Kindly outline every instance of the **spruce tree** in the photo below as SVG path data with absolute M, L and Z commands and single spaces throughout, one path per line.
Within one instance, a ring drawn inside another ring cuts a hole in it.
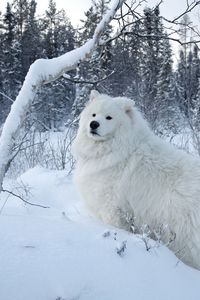
M 71 106 L 73 102 L 74 94 L 74 86 L 61 77 L 55 82 L 49 84 L 44 87 L 36 100 L 34 109 L 36 112 L 35 118 L 41 121 L 40 123 L 45 124 L 41 129 L 48 128 L 54 130 L 60 129 L 66 121 L 68 117 Z M 42 40 L 43 54 L 44 58 L 51 58 L 59 56 L 73 49 L 75 44 L 74 35 L 74 30 L 64 10 L 58 11 L 56 5 L 56 3 L 52 0 L 50 0 L 48 8 L 45 13 L 45 16 L 41 23 L 41 27 L 44 29 L 41 35 Z M 46 102 L 45 100 L 48 96 L 48 101 Z
M 143 40 L 143 47 L 142 52 L 143 50 L 142 73 L 142 95 L 144 99 L 143 102 L 143 109 L 146 116 L 150 123 L 153 125 L 157 116 L 157 108 L 155 104 L 155 100 L 157 95 L 157 87 L 158 75 L 160 71 L 162 54 L 161 47 L 161 43 L 162 39 L 161 38 L 163 34 L 163 28 L 161 19 L 159 15 L 159 8 L 157 7 L 156 9 L 146 8 L 144 11 L 143 34 L 145 37 Z
M 21 45 L 22 49 L 22 69 L 24 78 L 30 66 L 37 58 L 41 57 L 41 45 L 40 30 L 39 25 L 36 18 L 36 7 L 37 5 L 35 0 L 31 0 L 31 1 L 27 3 L 27 9 L 26 7 L 27 14 L 26 18 L 24 20 L 24 27 L 22 35 Z
M 6 11 L 3 17 L 4 27 L 4 32 L 2 40 L 2 59 L 3 67 L 1 68 L 2 76 L 2 90 L 4 94 L 9 97 L 4 97 L 4 101 L 6 101 L 6 108 L 4 111 L 4 117 L 7 115 L 10 109 L 10 105 L 13 103 L 8 99 L 10 98 L 14 100 L 18 92 L 21 85 L 21 79 L 20 81 L 21 73 L 21 69 L 18 62 L 19 58 L 18 45 L 19 45 L 16 34 L 16 20 L 13 10 L 12 12 L 11 4 L 7 3 Z
M 199 88 L 200 72 L 200 63 L 199 50 L 196 44 L 193 49 L 193 52 L 191 66 L 191 82 L 192 100 L 191 98 L 192 103 L 192 107 L 195 107 L 196 105 L 196 100 L 198 97 Z
M 176 106 L 175 97 L 172 97 L 171 93 L 173 76 L 172 67 L 173 62 L 172 57 L 172 50 L 168 39 L 166 34 L 166 40 L 164 37 L 161 41 L 160 58 L 160 64 L 157 78 L 156 89 L 156 96 L 153 104 L 154 108 L 157 112 L 156 118 L 154 120 L 154 127 L 159 128 L 160 131 L 162 126 L 163 128 L 163 123 L 165 128 L 169 127 L 169 124 L 173 116 L 172 112 L 175 106 Z
M 96 50 L 88 60 L 80 65 L 80 66 L 77 70 L 77 76 L 84 84 L 76 84 L 76 98 L 72 110 L 72 115 L 77 115 L 79 114 L 88 98 L 91 89 L 96 88 L 96 84 L 88 84 L 85 82 L 97 82 L 111 72 L 109 67 L 112 56 L 111 51 L 111 46 L 112 45 L 108 44 L 102 47 L 98 47 Z M 81 21 L 81 25 L 78 32 L 77 39 L 77 45 L 80 45 L 89 40 L 93 36 L 95 28 L 102 18 L 106 11 L 108 7 L 109 0 L 99 0 L 95 1 L 92 1 L 92 6 L 85 13 L 85 19 Z M 107 40 L 111 32 L 112 28 L 110 24 L 101 39 Z M 102 87 L 99 85 L 99 90 Z

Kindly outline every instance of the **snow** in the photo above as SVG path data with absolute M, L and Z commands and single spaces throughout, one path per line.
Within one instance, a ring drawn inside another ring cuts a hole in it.
M 7 179 L 3 187 L 17 193 L 14 187 L 22 183 L 28 185 L 30 192 L 29 201 L 51 207 L 47 209 L 26 205 L 18 199 L 5 193 L 1 194 L 0 205 L 0 238 L 1 242 L 0 253 L 0 300 L 57 300 L 70 300 L 74 299 L 89 300 L 99 299 L 104 300 L 126 300 L 130 299 L 145 300 L 157 300 L 198 299 L 200 292 L 200 272 L 189 267 L 180 262 L 167 248 L 153 241 L 149 240 L 150 250 L 146 251 L 144 243 L 140 237 L 101 223 L 93 217 L 84 205 L 73 184 L 71 177 L 66 177 L 66 171 L 51 171 L 36 166 L 22 175 L 16 181 Z

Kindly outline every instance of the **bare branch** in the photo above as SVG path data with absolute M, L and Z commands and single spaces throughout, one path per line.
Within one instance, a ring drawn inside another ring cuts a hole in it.
M 133 35 L 137 36 L 141 38 L 148 38 L 146 37 L 153 39 L 151 40 L 159 39 L 157 38 L 161 39 L 165 39 L 177 42 L 178 43 L 183 46 L 183 45 L 192 44 L 196 44 L 200 43 L 200 40 L 191 40 L 186 42 L 182 42 L 180 39 L 171 37 L 170 35 L 144 35 L 133 32 L 123 32 L 125 33 L 121 33 L 121 35 Z
M 19 195 L 14 193 L 14 192 L 4 189 L 2 189 L 2 192 L 5 192 L 11 194 L 13 196 L 18 198 L 25 203 L 29 205 L 43 208 L 49 208 L 51 207 L 40 205 L 41 204 L 36 204 L 28 201 L 24 199 Z
M 26 142 L 25 140 L 29 132 L 29 131 L 31 128 L 33 124 L 30 127 L 30 129 L 27 131 L 25 133 L 21 139 L 21 142 L 19 144 L 15 145 L 15 144 L 13 141 L 12 155 L 10 155 L 10 157 L 7 163 L 7 164 L 6 173 L 9 168 L 12 162 L 18 154 L 22 149 L 23 144 Z
M 200 6 L 200 1 L 194 0 L 190 4 L 188 0 L 186 4 L 187 5 L 186 9 L 178 16 L 171 20 L 162 16 L 159 17 L 164 21 L 164 27 L 168 33 L 163 36 L 149 36 L 148 34 L 148 38 L 156 39 L 160 38 L 161 39 L 167 39 L 178 43 L 182 46 L 188 44 L 196 44 L 196 45 L 200 43 L 200 35 L 199 31 L 195 25 L 191 24 L 187 24 L 187 28 L 190 29 L 194 36 L 190 41 L 182 41 L 175 35 L 179 33 L 180 29 L 178 28 L 182 25 L 185 25 L 181 22 L 181 18 L 195 9 L 199 4 Z M 128 9 L 121 10 L 121 14 L 114 19 L 118 21 L 119 29 L 113 36 L 103 43 L 110 43 L 114 40 L 120 38 L 118 39 L 123 39 L 126 35 L 130 35 L 132 34 L 137 36 L 141 38 L 146 38 L 147 36 L 139 34 L 133 31 L 135 30 L 130 30 L 131 26 L 137 23 L 137 22 L 141 22 L 141 25 L 144 20 L 143 16 L 137 12 L 137 8 L 142 5 L 146 1 L 141 0 L 134 8 L 134 4 L 129 4 L 125 1 L 124 6 Z M 163 3 L 163 0 L 159 0 L 161 1 L 152 9 L 152 11 Z M 132 19 L 127 22 L 127 17 L 129 17 Z M 170 27 L 165 25 L 170 23 Z
M 171 21 L 173 23 L 180 19 L 185 15 L 193 10 L 196 6 L 200 5 L 200 1 L 198 1 L 194 0 L 190 5 L 187 0 L 187 7 L 185 11 Z
M 10 100 L 13 104 L 14 100 L 8 96 L 4 93 L 0 91 L 0 94 L 9 100 Z
M 134 35 L 140 38 L 151 38 L 152 40 L 161 39 L 165 39 L 173 41 L 179 43 L 181 46 L 189 44 L 199 44 L 200 42 L 200 38 L 199 40 L 195 40 L 195 39 L 185 42 L 183 42 L 179 39 L 171 36 L 173 34 L 178 32 L 176 31 L 172 32 L 165 35 L 146 35 L 140 34 L 136 32 L 132 31 L 121 31 L 117 33 L 113 36 L 114 37 L 108 39 L 103 43 L 101 44 L 110 43 L 114 40 L 125 36 L 128 35 Z M 135 23 L 134 21 L 133 23 Z
M 178 26 L 185 25 L 180 20 L 184 15 L 192 11 L 196 6 L 200 5 L 200 1 L 194 1 L 191 3 L 187 2 L 187 7 L 180 15 L 175 18 L 171 20 L 164 17 L 163 15 L 159 17 L 166 23 L 172 24 L 170 27 L 164 26 L 167 32 L 165 35 L 160 36 L 156 35 L 152 36 L 139 34 L 130 29 L 130 27 L 138 22 L 143 22 L 145 18 L 137 13 L 136 8 L 146 1 L 141 0 L 133 9 L 133 5 L 129 5 L 126 1 L 124 4 L 128 9 L 123 15 L 122 10 L 121 13 L 115 20 L 117 20 L 119 24 L 119 29 L 112 37 L 101 43 L 101 45 L 107 43 L 111 43 L 113 40 L 123 38 L 127 35 L 133 35 L 137 36 L 141 38 L 162 39 L 167 39 L 178 43 L 182 46 L 188 44 L 200 44 L 200 34 L 197 28 L 192 24 L 187 24 L 187 28 L 191 30 L 194 34 L 194 37 L 189 41 L 181 41 L 181 39 L 177 38 L 175 34 L 179 34 L 179 28 L 177 29 Z M 131 16 L 132 20 L 126 23 L 126 16 Z M 160 6 L 163 2 L 163 0 L 159 0 L 161 1 L 155 7 Z

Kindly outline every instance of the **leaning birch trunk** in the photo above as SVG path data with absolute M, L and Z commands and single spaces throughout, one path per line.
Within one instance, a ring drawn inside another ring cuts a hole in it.
M 90 57 L 92 53 L 98 45 L 102 34 L 106 26 L 113 18 L 116 12 L 123 4 L 124 0 L 114 0 L 110 10 L 105 15 L 95 30 L 93 38 L 79 48 L 73 50 L 59 57 L 51 59 L 38 59 L 31 65 L 19 94 L 16 99 L 11 108 L 11 110 L 4 124 L 0 140 L 0 193 L 2 189 L 3 180 L 8 169 L 13 156 L 13 148 L 15 140 L 18 135 L 19 130 L 31 105 L 38 90 L 42 85 L 55 80 L 61 76 L 66 72 L 76 68 L 78 64 Z

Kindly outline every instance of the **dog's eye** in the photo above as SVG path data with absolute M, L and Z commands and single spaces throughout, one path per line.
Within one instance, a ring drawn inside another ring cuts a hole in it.
M 97 114 L 92 114 L 92 117 L 95 117 L 96 115 Z
M 111 116 L 107 116 L 106 118 L 107 120 L 111 120 L 113 118 Z

